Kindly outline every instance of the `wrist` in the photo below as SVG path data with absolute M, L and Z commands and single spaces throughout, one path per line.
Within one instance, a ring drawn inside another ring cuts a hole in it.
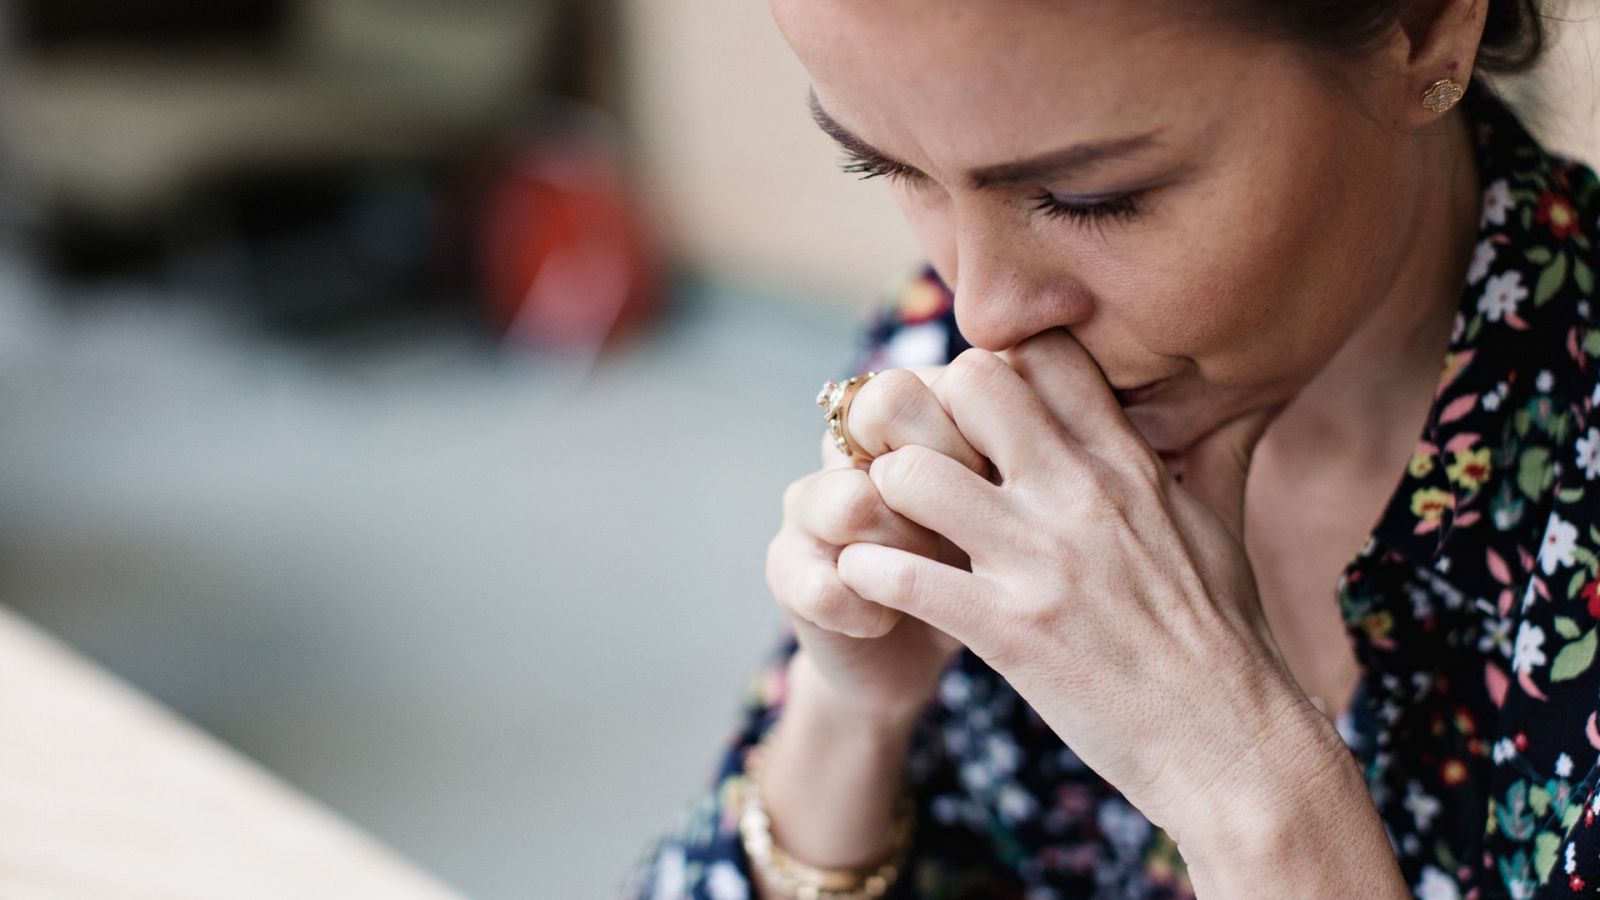
M 865 704 L 838 689 L 817 669 L 809 655 L 802 648 L 792 656 L 788 667 L 786 717 L 806 721 L 807 727 L 852 738 L 857 743 L 891 746 L 907 744 L 926 703 L 922 698 L 902 704 Z
M 1285 729 L 1262 752 L 1259 776 L 1219 796 L 1212 792 L 1171 829 L 1198 896 L 1234 896 L 1242 888 L 1321 884 L 1342 893 L 1359 885 L 1374 898 L 1390 896 L 1395 885 L 1403 886 L 1387 835 L 1356 762 L 1330 722 L 1318 714 Z

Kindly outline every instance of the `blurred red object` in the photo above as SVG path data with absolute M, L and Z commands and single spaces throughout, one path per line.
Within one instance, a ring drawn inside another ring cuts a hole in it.
M 593 352 L 642 326 L 658 308 L 661 297 L 661 267 L 641 210 L 633 202 L 621 156 L 610 141 L 591 131 L 580 131 L 539 142 L 515 156 L 489 186 L 480 229 L 479 266 L 491 315 L 508 340 L 552 350 Z

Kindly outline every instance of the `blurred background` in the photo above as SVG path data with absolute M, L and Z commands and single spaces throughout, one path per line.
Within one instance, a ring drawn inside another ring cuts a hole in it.
M 811 396 L 851 358 L 858 324 L 887 283 L 916 263 L 915 247 L 881 188 L 845 178 L 804 110 L 805 81 L 760 4 L 681 0 L 12 0 L 0 21 L 0 598 L 472 896 L 607 897 L 637 854 L 708 778 L 743 684 L 780 631 L 761 573 L 783 486 L 813 467 L 821 424 Z M 1575 2 L 1546 69 L 1508 87 L 1553 147 L 1600 159 L 1600 27 L 1590 3 Z

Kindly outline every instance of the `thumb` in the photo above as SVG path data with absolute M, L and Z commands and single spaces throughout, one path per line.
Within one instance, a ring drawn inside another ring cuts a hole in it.
M 1266 428 L 1283 407 L 1270 407 L 1235 418 L 1219 426 L 1196 442 L 1183 457 L 1183 486 L 1203 504 L 1222 520 L 1234 536 L 1242 538 L 1246 481 L 1255 448 Z

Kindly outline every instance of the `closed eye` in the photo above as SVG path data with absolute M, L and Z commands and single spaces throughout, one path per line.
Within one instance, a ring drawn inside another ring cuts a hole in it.
M 867 180 L 880 177 L 885 177 L 891 180 L 917 178 L 922 177 L 920 172 L 908 166 L 887 160 L 871 158 L 847 152 L 840 165 L 842 171 L 856 176 L 860 180 Z

